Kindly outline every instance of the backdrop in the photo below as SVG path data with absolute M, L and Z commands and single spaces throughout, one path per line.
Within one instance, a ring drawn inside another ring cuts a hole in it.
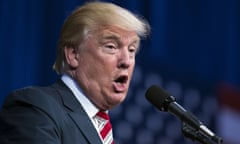
M 108 0 L 128 9 L 148 20 L 152 28 L 151 35 L 147 40 L 143 41 L 141 50 L 137 57 L 137 63 L 135 73 L 128 98 L 123 104 L 112 111 L 113 123 L 115 131 L 114 134 L 118 143 L 146 143 L 151 144 L 162 143 L 166 144 L 177 143 L 192 143 L 181 135 L 181 122 L 168 114 L 158 112 L 157 110 L 147 103 L 144 97 L 144 93 L 149 86 L 153 84 L 157 84 L 165 88 L 176 97 L 178 101 L 192 111 L 213 130 L 222 134 L 218 119 L 221 112 L 219 101 L 219 85 L 226 84 L 235 90 L 238 98 L 238 89 L 240 82 L 240 0 L 234 0 L 145 0 Z M 0 0 L 0 64 L 1 68 L 0 75 L 0 106 L 6 95 L 12 90 L 31 85 L 47 85 L 53 83 L 58 77 L 52 69 L 52 65 L 55 58 L 55 50 L 60 30 L 64 20 L 74 8 L 86 1 L 83 0 Z M 224 85 L 221 89 L 227 88 Z

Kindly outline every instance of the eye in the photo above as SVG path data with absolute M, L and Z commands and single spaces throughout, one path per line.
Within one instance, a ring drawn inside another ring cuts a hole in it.
M 134 41 L 134 42 L 130 44 L 128 49 L 130 54 L 133 56 L 134 56 L 138 53 L 139 49 L 139 41 Z
M 108 44 L 104 46 L 107 48 L 110 49 L 115 49 L 117 47 L 113 44 Z
M 134 45 L 133 45 L 129 47 L 129 52 L 133 55 L 135 55 L 137 52 L 137 47 Z
M 135 53 L 136 51 L 136 49 L 134 48 L 132 48 L 130 49 L 129 50 L 130 53 Z
M 118 46 L 113 43 L 109 43 L 104 45 L 103 44 L 103 48 L 104 52 L 111 54 L 112 54 L 116 53 L 117 47 Z

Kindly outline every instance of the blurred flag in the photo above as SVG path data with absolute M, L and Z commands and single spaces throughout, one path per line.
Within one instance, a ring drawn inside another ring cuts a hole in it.
M 218 132 L 221 137 L 223 137 L 224 142 L 222 143 L 227 144 L 240 144 L 240 90 L 233 86 L 225 83 L 226 84 L 221 84 L 217 89 L 217 94 L 219 98 L 220 107 L 218 116 L 217 117 L 217 126 Z

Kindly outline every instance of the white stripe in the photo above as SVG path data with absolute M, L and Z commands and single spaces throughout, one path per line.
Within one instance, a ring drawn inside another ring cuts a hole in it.
M 105 119 L 98 116 L 96 116 L 95 119 L 98 126 L 100 133 L 102 131 L 106 124 L 107 124 L 108 120 L 105 120 Z M 112 130 L 111 128 L 103 141 L 104 144 L 111 144 L 113 141 L 113 137 Z
M 96 116 L 95 120 L 96 118 L 96 122 L 100 131 L 104 128 L 107 123 L 107 120 L 104 119 L 100 117 Z
M 113 140 L 112 129 L 108 132 L 108 133 L 104 140 L 103 139 L 104 143 L 105 144 L 111 144 Z

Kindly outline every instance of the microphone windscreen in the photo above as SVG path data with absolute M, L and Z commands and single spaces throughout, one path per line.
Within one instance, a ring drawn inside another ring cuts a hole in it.
M 169 97 L 171 96 L 164 90 L 162 88 L 155 85 L 153 85 L 149 88 L 148 89 L 145 94 L 146 99 L 155 106 L 161 110 L 162 110 L 163 104 L 164 106 L 165 100 Z

